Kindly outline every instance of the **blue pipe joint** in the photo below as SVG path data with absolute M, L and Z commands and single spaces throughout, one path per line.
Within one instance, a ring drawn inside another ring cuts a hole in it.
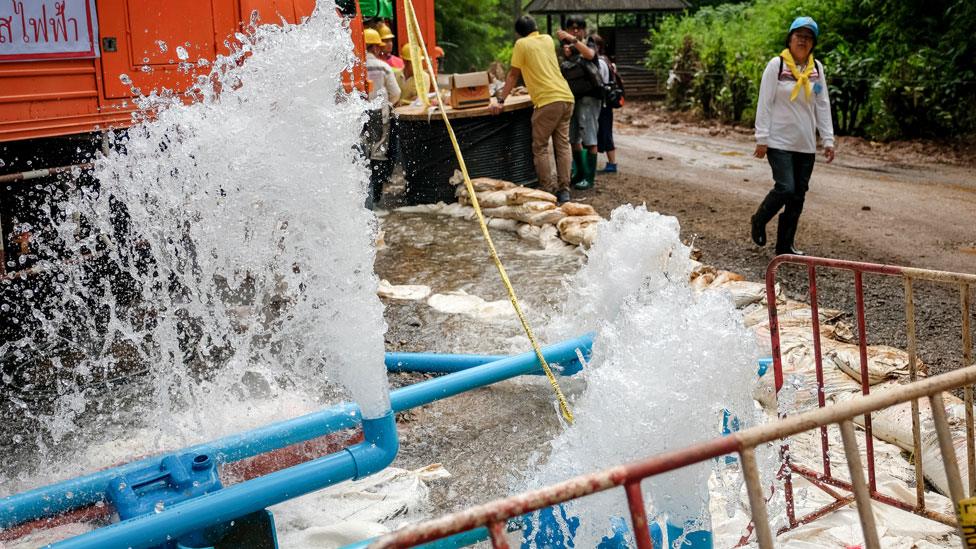
M 180 455 L 170 455 L 163 458 L 158 466 L 146 468 L 116 477 L 110 481 L 106 490 L 106 496 L 115 508 L 121 521 L 137 517 L 161 512 L 173 504 L 217 491 L 222 488 L 215 462 L 208 454 L 188 453 Z M 185 547 L 209 547 L 224 534 L 225 528 L 219 525 L 204 532 L 193 532 L 179 538 L 178 545 Z
M 362 427 L 364 442 L 344 449 L 352 458 L 355 468 L 355 481 L 378 472 L 390 465 L 397 454 L 399 449 L 399 444 L 394 413 L 391 409 L 384 415 L 378 418 L 362 420 Z

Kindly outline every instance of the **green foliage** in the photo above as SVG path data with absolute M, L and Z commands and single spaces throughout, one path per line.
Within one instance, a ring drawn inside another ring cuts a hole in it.
M 748 123 L 752 121 L 761 73 L 769 60 L 784 48 L 788 24 L 798 15 L 810 15 L 820 23 L 821 35 L 814 54 L 825 65 L 837 133 L 866 135 L 873 138 L 961 136 L 976 131 L 976 111 L 972 107 L 976 93 L 976 3 L 969 0 L 752 0 L 745 2 L 699 2 L 702 7 L 693 13 L 666 18 L 651 34 L 647 65 L 669 76 L 667 104 L 672 109 L 694 109 L 704 116 Z
M 435 17 L 438 42 L 445 50 L 445 72 L 464 72 L 487 69 L 488 65 L 507 49 L 509 59 L 511 44 L 514 39 L 512 4 L 511 0 L 438 0 L 436 4 Z

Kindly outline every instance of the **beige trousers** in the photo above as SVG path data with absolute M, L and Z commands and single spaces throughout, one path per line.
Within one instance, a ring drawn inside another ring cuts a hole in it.
M 569 140 L 569 128 L 574 106 L 573 102 L 555 102 L 535 109 L 532 118 L 532 149 L 535 168 L 541 189 L 554 194 L 560 191 L 569 191 L 571 173 L 572 156 Z M 553 184 L 550 165 L 548 147 L 551 138 L 556 159 L 557 181 Z

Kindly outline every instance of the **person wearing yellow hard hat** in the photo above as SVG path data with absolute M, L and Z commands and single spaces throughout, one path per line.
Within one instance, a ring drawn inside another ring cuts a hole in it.
M 395 35 L 386 23 L 380 23 L 376 28 L 384 45 L 384 53 L 381 59 L 388 63 L 392 67 L 398 70 L 402 70 L 405 64 L 403 59 L 394 55 L 394 43 Z
M 373 108 L 368 111 L 368 119 L 364 132 L 364 146 L 370 165 L 370 190 L 367 199 L 367 207 L 372 208 L 381 199 L 383 186 L 392 173 L 394 162 L 391 146 L 391 122 L 392 106 L 400 102 L 401 90 L 392 67 L 380 59 L 384 49 L 384 44 L 380 33 L 374 29 L 366 28 L 363 33 L 366 46 L 366 64 L 367 76 L 372 85 L 368 100 L 373 101 Z
M 429 92 L 431 89 L 431 82 L 424 62 L 425 56 L 421 49 L 412 45 L 408 42 L 401 47 L 401 56 L 405 62 L 405 66 L 403 73 L 405 80 L 402 90 L 400 105 L 407 105 L 413 102 L 418 96 L 416 80 L 416 76 L 413 71 L 413 64 L 414 54 L 417 54 L 418 69 L 420 70 L 421 88 Z

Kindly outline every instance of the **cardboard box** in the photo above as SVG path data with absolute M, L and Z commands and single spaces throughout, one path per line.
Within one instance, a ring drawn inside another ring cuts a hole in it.
M 450 103 L 452 108 L 460 109 L 490 106 L 489 83 L 489 77 L 486 71 L 469 73 L 454 74 L 451 79 L 451 94 Z

